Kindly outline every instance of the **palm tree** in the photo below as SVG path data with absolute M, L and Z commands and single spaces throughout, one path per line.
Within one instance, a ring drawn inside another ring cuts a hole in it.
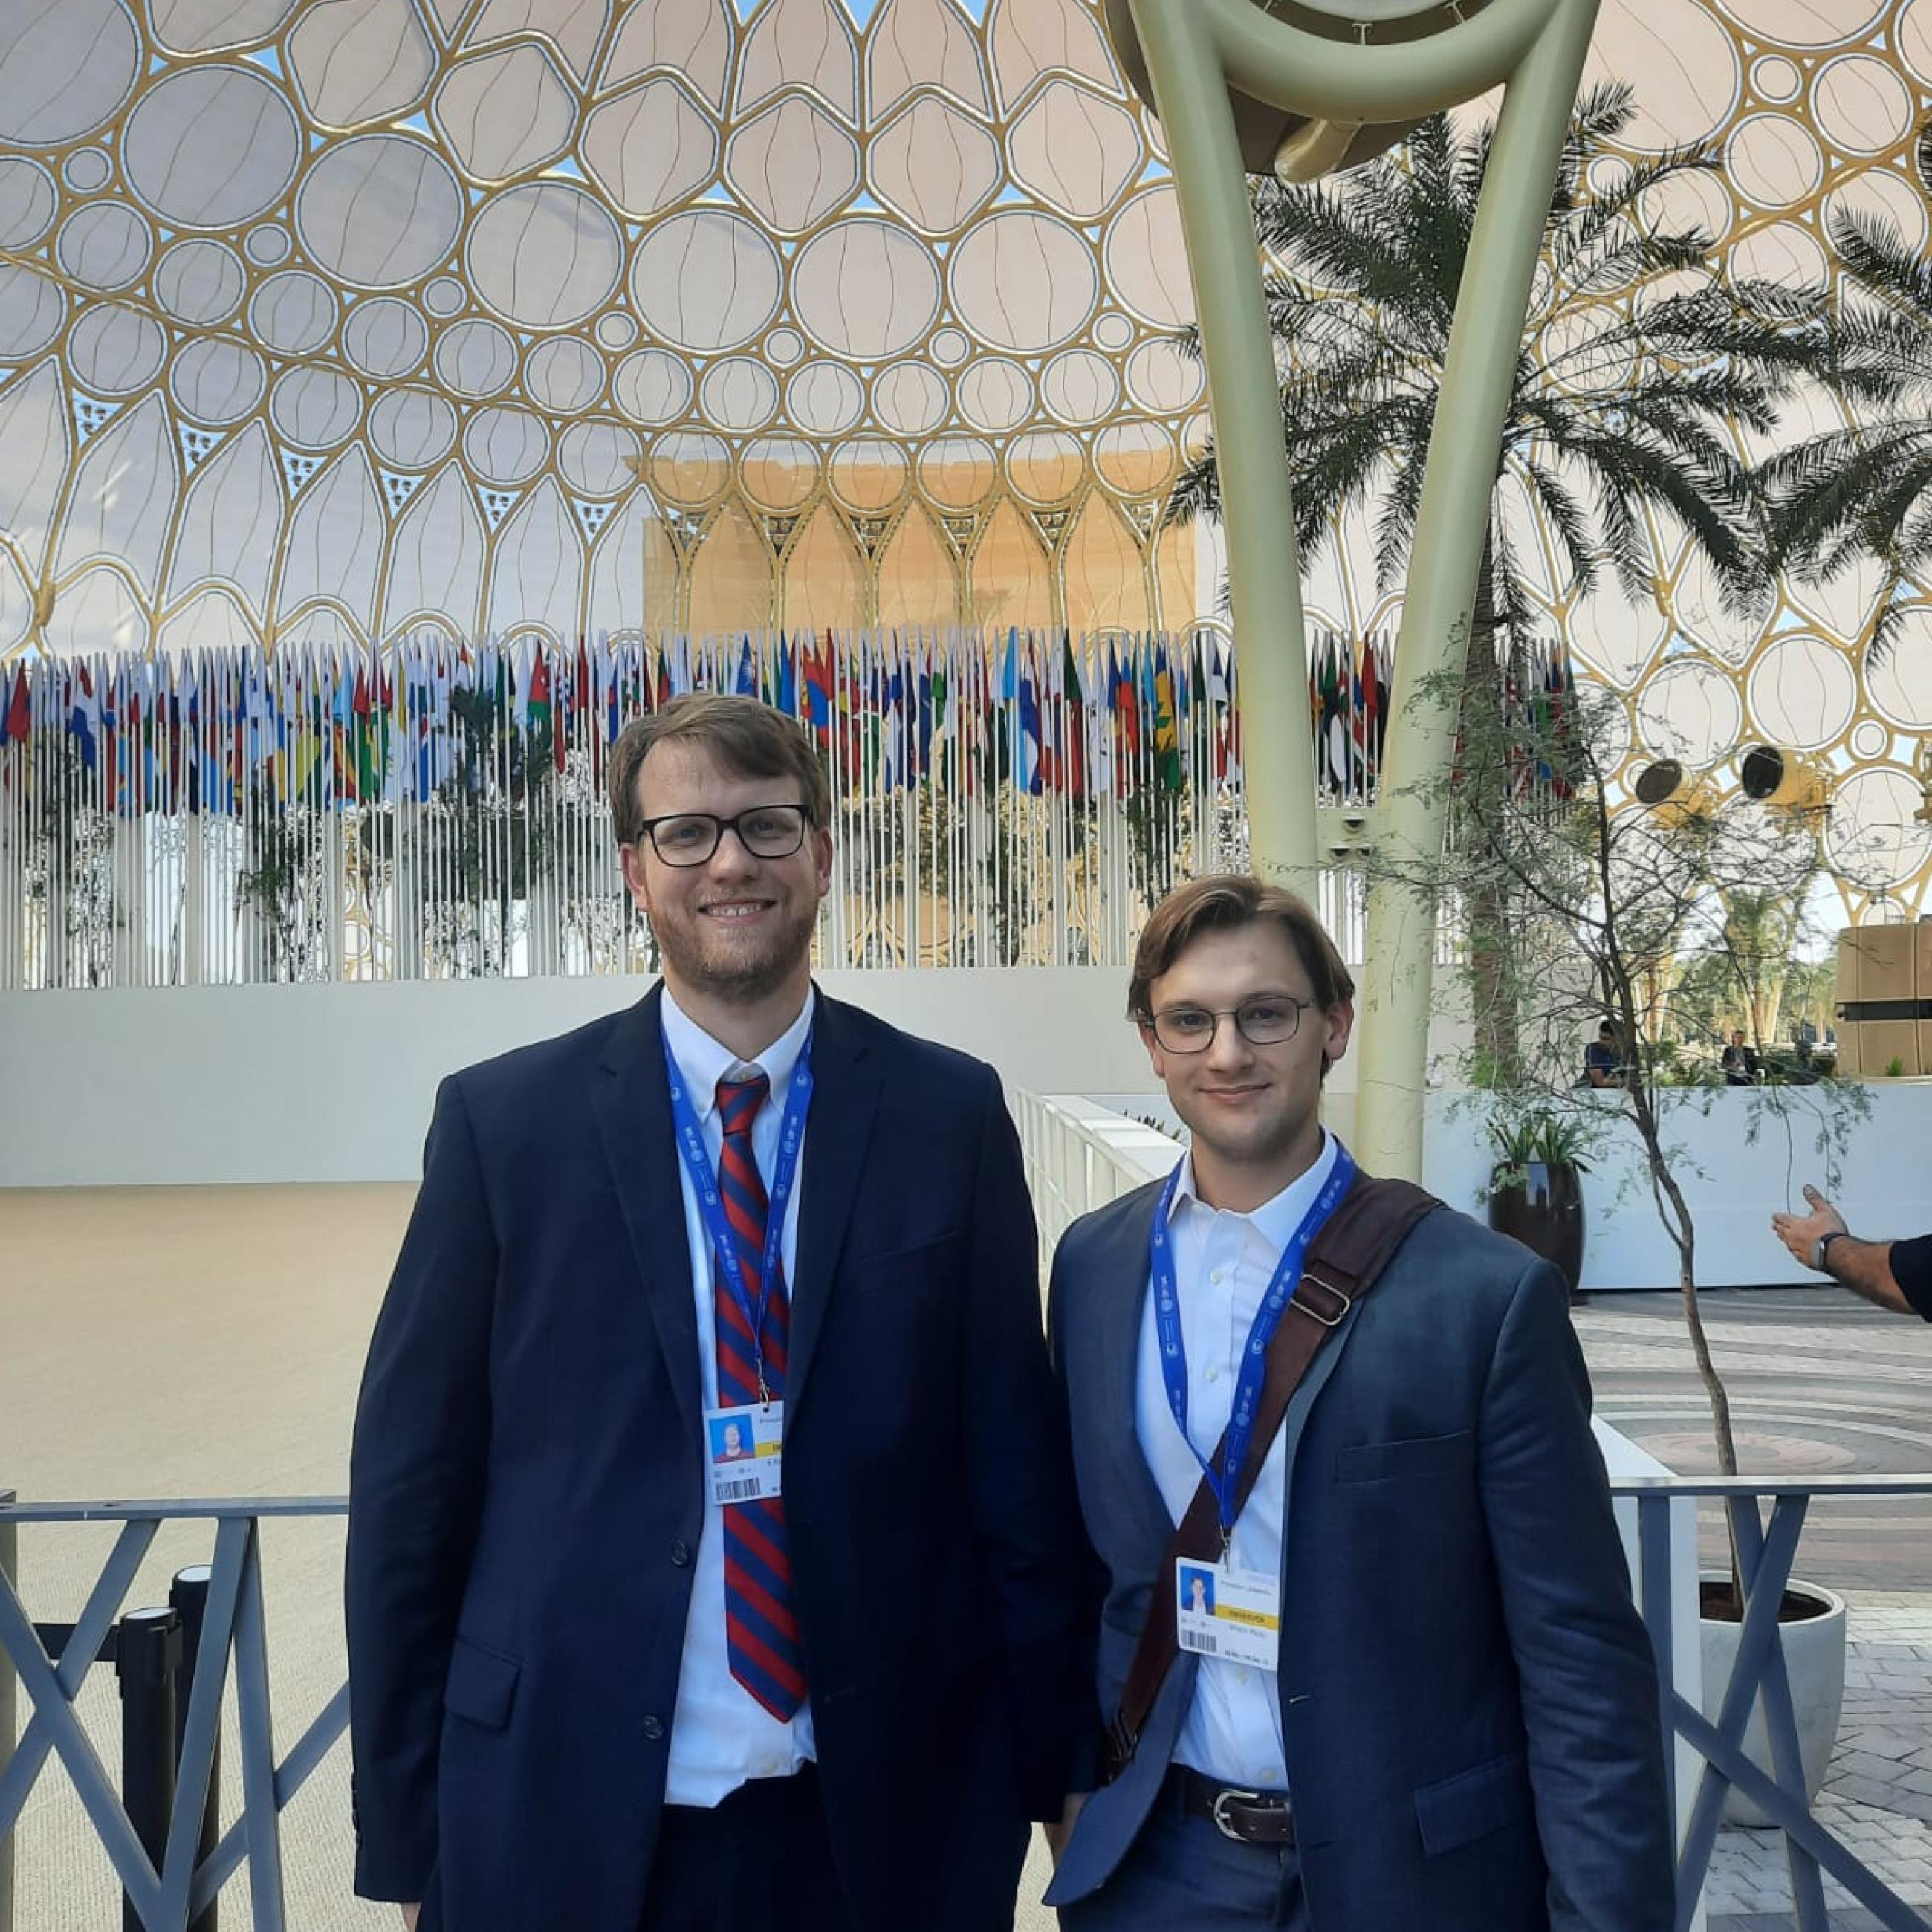
M 1919 595 L 1910 580 L 1932 575 L 1932 264 L 1882 217 L 1838 210 L 1828 218 L 1828 234 L 1855 298 L 1840 303 L 1837 356 L 1828 380 L 1865 421 L 1814 437 L 1772 457 L 1756 476 L 1768 497 L 1771 564 L 1828 580 L 1867 556 L 1879 560 L 1886 573 L 1872 650 L 1881 657 L 1895 638 L 1898 622 Z M 1932 119 L 1922 126 L 1915 158 L 1923 190 L 1932 196 Z
M 1645 511 L 1689 531 L 1732 608 L 1747 609 L 1762 594 L 1766 575 L 1748 473 L 1730 433 L 1734 422 L 1768 434 L 1780 398 L 1829 351 L 1815 295 L 1761 281 L 1727 280 L 1713 266 L 1713 238 L 1694 225 L 1668 227 L 1656 214 L 1672 182 L 1719 168 L 1716 154 L 1701 146 L 1632 162 L 1611 152 L 1633 117 L 1630 88 L 1592 88 L 1579 102 L 1558 172 L 1496 473 L 1526 490 L 1553 538 L 1568 592 L 1594 589 L 1607 567 L 1634 601 L 1657 594 Z M 1460 132 L 1441 115 L 1422 123 L 1396 150 L 1336 180 L 1300 187 L 1261 182 L 1252 193 L 1258 232 L 1270 261 L 1265 290 L 1282 380 L 1281 407 L 1294 488 L 1298 541 L 1305 559 L 1333 542 L 1343 512 L 1372 512 L 1380 587 L 1394 584 L 1409 553 L 1459 290 L 1494 131 L 1492 124 Z M 1498 503 L 1490 515 L 1466 657 L 1462 692 L 1502 693 L 1511 656 L 1526 657 L 1537 625 L 1521 560 Z M 1481 1058 L 1507 1082 L 1518 1060 L 1514 1018 L 1489 946 L 1503 932 L 1501 907 L 1468 908 Z M 1183 473 L 1167 511 L 1171 521 L 1219 518 L 1220 488 L 1212 447 Z

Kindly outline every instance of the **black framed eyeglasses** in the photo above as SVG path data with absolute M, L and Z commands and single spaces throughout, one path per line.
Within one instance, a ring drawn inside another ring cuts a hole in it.
M 748 808 L 728 818 L 706 813 L 682 813 L 645 820 L 640 829 L 660 860 L 678 868 L 698 866 L 711 860 L 727 830 L 734 832 L 744 850 L 754 858 L 773 860 L 790 856 L 800 850 L 810 820 L 806 807 L 796 804 L 769 804 Z
M 1267 995 L 1251 999 L 1231 1010 L 1208 1010 L 1191 1005 L 1172 1006 L 1149 1016 L 1148 1022 L 1162 1048 L 1172 1054 L 1185 1054 L 1205 1052 L 1213 1045 L 1222 1018 L 1231 1018 L 1241 1036 L 1253 1046 L 1278 1045 L 1295 1036 L 1303 1010 L 1316 1003 L 1286 995 Z

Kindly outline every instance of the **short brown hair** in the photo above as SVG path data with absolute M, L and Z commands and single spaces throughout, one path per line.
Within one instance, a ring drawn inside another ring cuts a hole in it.
M 824 828 L 830 817 L 830 794 L 826 776 L 805 727 L 749 694 L 692 692 L 673 698 L 658 710 L 637 718 L 625 728 L 610 749 L 605 784 L 618 844 L 634 844 L 643 835 L 644 814 L 638 781 L 648 753 L 657 744 L 682 743 L 704 747 L 734 776 L 795 781 L 811 825 Z
M 1200 878 L 1173 891 L 1156 907 L 1140 935 L 1127 994 L 1129 1017 L 1139 1022 L 1150 1019 L 1150 996 L 1152 983 L 1169 971 L 1193 940 L 1203 932 L 1235 928 L 1257 921 L 1273 920 L 1283 928 L 1308 977 L 1317 1006 L 1324 1012 L 1354 998 L 1355 983 L 1338 950 L 1310 905 L 1297 895 L 1251 874 L 1232 874 Z

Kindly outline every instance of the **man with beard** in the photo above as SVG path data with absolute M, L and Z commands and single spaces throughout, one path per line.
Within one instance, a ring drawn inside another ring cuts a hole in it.
M 1345 1932 L 1666 1932 L 1673 1922 L 1672 1848 L 1654 1675 L 1589 1424 L 1589 1388 L 1559 1278 L 1550 1265 L 1411 1188 L 1362 1176 L 1321 1118 L 1323 1082 L 1351 1035 L 1354 985 L 1337 950 L 1305 902 L 1256 878 L 1198 879 L 1159 906 L 1139 939 L 1128 1007 L 1191 1144 L 1174 1173 L 1075 1222 L 1055 1255 L 1050 1329 L 1070 1402 L 1082 1507 L 1100 1564 L 1096 1688 L 1110 1722 L 1103 1783 L 1075 1814 L 1049 1894 L 1066 1932 L 1212 1932 L 1250 1926 Z
M 1078 1734 L 1076 1527 L 1070 1466 L 1040 1321 L 1035 1234 L 1017 1142 L 992 1070 L 824 996 L 810 977 L 811 936 L 833 870 L 828 789 L 809 740 L 794 723 L 748 698 L 692 694 L 630 725 L 611 750 L 608 784 L 626 884 L 662 949 L 662 985 L 629 1010 L 452 1076 L 439 1093 L 418 1198 L 371 1346 L 355 1431 L 347 1582 L 359 1890 L 448 1932 L 700 1932 L 758 1923 L 826 1932 L 1001 1932 L 1010 1925 L 1030 1820 L 1057 1816 Z M 734 1426 L 746 1456 L 715 1454 Z

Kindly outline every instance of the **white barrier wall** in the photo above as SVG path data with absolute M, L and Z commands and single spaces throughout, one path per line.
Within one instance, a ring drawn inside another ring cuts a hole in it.
M 414 1180 L 436 1082 L 449 1071 L 632 1004 L 649 989 L 645 979 L 556 978 L 0 994 L 0 1186 Z M 1145 1056 L 1120 1014 L 1125 976 L 1114 970 L 1030 969 L 824 973 L 820 985 L 898 1024 L 990 1060 L 1011 1088 L 1132 1090 L 1147 1081 Z

